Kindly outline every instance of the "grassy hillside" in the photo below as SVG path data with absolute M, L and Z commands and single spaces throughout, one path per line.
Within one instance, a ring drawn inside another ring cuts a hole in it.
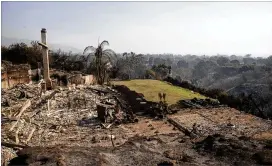
M 158 94 L 159 92 L 164 93 L 162 92 L 166 93 L 166 99 L 167 103 L 171 104 L 175 104 L 178 101 L 182 99 L 191 99 L 195 97 L 198 98 L 205 98 L 205 96 L 199 95 L 201 94 L 191 92 L 190 90 L 170 85 L 168 83 L 156 80 L 152 80 L 146 79 L 142 80 L 140 79 L 136 79 L 138 80 L 122 81 L 114 81 L 113 84 L 118 85 L 124 85 L 131 89 L 132 90 L 136 91 L 136 92 L 144 94 L 146 100 L 158 102 L 156 101 L 159 101 Z

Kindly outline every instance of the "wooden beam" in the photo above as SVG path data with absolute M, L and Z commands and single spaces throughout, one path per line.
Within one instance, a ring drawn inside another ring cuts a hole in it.
M 177 122 L 171 118 L 167 118 L 167 121 L 176 127 L 186 135 L 190 137 L 190 138 L 194 138 L 197 136 L 195 134 L 191 132 L 186 128 L 181 125 Z
M 1 144 L 1 146 L 4 146 L 12 148 L 16 147 L 23 148 L 30 147 L 27 145 L 23 145 L 11 143 L 5 142 L 2 141 Z
M 19 120 L 21 116 L 26 109 L 31 106 L 31 100 L 27 100 L 23 106 L 21 108 L 17 116 L 16 117 L 17 121 L 14 123 L 13 124 L 9 131 L 13 131 L 13 130 L 18 123 Z

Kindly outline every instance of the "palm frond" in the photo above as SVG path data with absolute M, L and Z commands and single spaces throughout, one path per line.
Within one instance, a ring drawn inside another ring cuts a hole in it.
M 112 62 L 112 55 L 107 53 L 103 53 L 102 59 L 103 57 L 105 58 L 109 61 L 107 62 Z
M 117 55 L 116 54 L 113 50 L 109 49 L 107 49 L 103 51 L 103 54 L 105 54 L 111 57 L 112 58 L 113 58 L 117 59 Z
M 90 58 L 90 57 L 95 56 L 95 53 L 92 53 L 88 54 L 88 55 L 86 59 L 87 62 Z
M 87 51 L 91 50 L 89 51 L 95 52 L 96 50 L 96 48 L 92 46 L 88 46 L 84 49 L 83 53 L 84 55 Z
M 105 40 L 104 41 L 100 43 L 99 48 L 100 46 L 103 50 L 104 46 L 108 45 L 107 46 L 110 44 L 109 43 L 109 42 Z
M 128 53 L 126 52 L 124 52 L 123 55 L 124 56 L 128 55 Z
M 142 54 L 138 54 L 134 57 L 138 58 L 142 58 L 144 56 Z

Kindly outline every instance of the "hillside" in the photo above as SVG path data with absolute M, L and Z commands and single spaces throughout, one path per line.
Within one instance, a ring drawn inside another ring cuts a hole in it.
M 171 104 L 175 104 L 178 101 L 182 99 L 202 98 L 202 99 L 206 97 L 204 96 L 193 92 L 187 89 L 182 88 L 170 85 L 169 83 L 163 82 L 158 80 L 154 80 L 146 79 L 145 80 L 139 79 L 134 79 L 136 80 L 124 81 L 114 81 L 113 84 L 118 85 L 124 85 L 128 87 L 128 88 L 144 95 L 146 100 L 152 101 L 156 102 L 159 101 L 158 94 L 159 92 L 164 93 L 166 93 L 166 99 L 167 103 Z

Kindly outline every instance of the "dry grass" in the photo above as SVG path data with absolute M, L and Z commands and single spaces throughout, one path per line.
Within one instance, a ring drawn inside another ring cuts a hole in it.
M 113 84 L 118 85 L 124 85 L 131 89 L 132 90 L 136 91 L 136 92 L 144 94 L 146 100 L 152 101 L 156 102 L 159 101 L 158 94 L 159 92 L 164 93 L 166 93 L 166 99 L 167 103 L 171 104 L 175 104 L 178 101 L 182 99 L 191 99 L 196 97 L 197 98 L 206 98 L 205 96 L 198 94 L 200 93 L 191 92 L 190 90 L 171 85 L 168 83 L 161 81 L 157 80 L 143 79 L 135 79 L 137 80 L 123 81 L 114 81 Z

